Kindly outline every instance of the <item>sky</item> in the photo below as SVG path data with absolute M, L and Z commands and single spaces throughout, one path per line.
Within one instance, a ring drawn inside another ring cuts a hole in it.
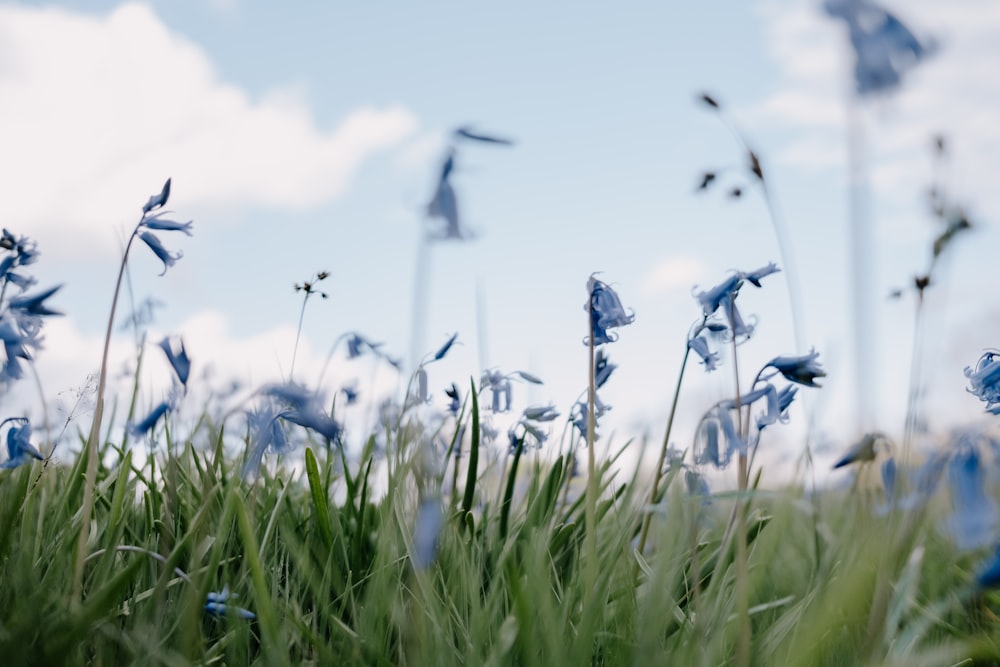
M 991 287 L 1000 211 L 1000 125 L 1000 6 L 981 0 L 887 4 L 917 35 L 938 44 L 934 55 L 906 73 L 901 89 L 855 103 L 847 29 L 810 0 L 717 1 L 698 3 L 626 2 L 612 10 L 600 3 L 360 3 L 163 0 L 144 2 L 0 2 L 0 222 L 14 233 L 37 239 L 42 258 L 32 268 L 40 287 L 64 284 L 50 303 L 66 316 L 48 321 L 36 365 L 45 402 L 59 415 L 97 369 L 121 250 L 147 199 L 172 178 L 169 208 L 177 219 L 194 220 L 194 235 L 163 234 L 163 244 L 184 256 L 169 272 L 144 247 L 134 247 L 128 270 L 132 301 L 158 300 L 140 384 L 140 406 L 158 404 L 169 388 L 168 366 L 152 345 L 166 335 L 182 336 L 203 392 L 239 382 L 246 391 L 289 376 L 303 296 L 292 288 L 322 270 L 330 274 L 305 310 L 293 379 L 329 391 L 356 382 L 369 399 L 398 390 L 391 367 L 344 358 L 342 345 L 324 376 L 320 369 L 344 333 L 358 331 L 409 364 L 414 338 L 428 355 L 457 331 L 458 343 L 444 360 L 428 367 L 429 388 L 438 406 L 452 381 L 464 387 L 485 368 L 530 372 L 546 384 L 515 387 L 515 408 L 552 402 L 565 415 L 587 383 L 585 288 L 592 272 L 611 285 L 637 317 L 606 350 L 618 368 L 601 395 L 614 408 L 600 423 L 604 441 L 661 441 L 689 327 L 701 314 L 692 292 L 720 283 L 732 270 L 783 262 L 765 202 L 747 176 L 745 155 L 728 127 L 697 98 L 708 91 L 761 160 L 795 266 L 740 294 L 741 310 L 758 321 L 755 336 L 739 349 L 743 383 L 771 357 L 817 349 L 829 377 L 792 410 L 792 423 L 761 444 L 761 459 L 775 466 L 794 459 L 810 421 L 820 461 L 830 461 L 858 435 L 850 291 L 848 130 L 852 117 L 864 147 L 874 320 L 864 327 L 871 367 L 863 381 L 873 428 L 901 432 L 912 356 L 914 298 L 887 299 L 926 268 L 936 226 L 926 196 L 934 178 L 966 212 L 975 229 L 951 249 L 927 298 L 928 321 L 922 358 L 923 416 L 933 434 L 983 417 L 982 404 L 967 392 L 963 369 L 1000 341 L 1000 298 Z M 420 239 L 435 223 L 425 219 L 452 130 L 460 125 L 512 139 L 514 147 L 462 144 L 452 177 L 462 217 L 475 239 L 431 245 L 422 279 L 417 275 Z M 711 374 L 694 365 L 685 374 L 673 441 L 689 448 L 701 413 L 733 392 L 732 362 Z M 117 330 L 112 344 L 113 394 L 126 398 L 135 357 L 135 334 Z M 38 411 L 38 388 L 23 380 L 0 403 L 3 412 Z M 802 350 L 793 337 L 788 279 L 801 295 Z M 932 148 L 935 135 L 947 137 L 947 158 L 935 166 Z M 704 171 L 718 171 L 718 188 L 696 190 Z M 736 201 L 725 194 L 737 184 L 745 193 Z

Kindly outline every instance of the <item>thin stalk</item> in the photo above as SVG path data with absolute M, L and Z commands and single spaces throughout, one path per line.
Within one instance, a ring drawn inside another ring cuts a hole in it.
M 665 433 L 654 474 L 654 479 L 649 502 L 651 506 L 656 503 L 659 493 L 659 485 L 662 479 L 664 465 L 669 447 L 670 437 L 678 403 L 682 382 L 690 354 L 690 345 L 685 345 L 685 351 L 675 387 Z M 639 554 L 644 553 L 652 516 L 652 512 L 648 512 L 644 515 L 638 549 Z
M 749 613 L 749 580 L 746 535 L 746 507 L 745 493 L 748 486 L 749 472 L 747 452 L 740 451 L 738 457 L 738 492 L 735 509 L 736 517 L 736 621 L 738 625 L 736 647 L 736 666 L 745 667 L 750 664 L 751 640 L 751 631 Z M 734 334 L 732 340 L 733 364 L 737 421 L 737 432 L 743 440 L 747 437 L 743 434 L 743 423 L 736 337 Z M 729 307 L 734 308 L 734 297 L 730 297 Z
M 418 250 L 414 283 L 413 306 L 411 322 L 411 343 L 410 356 L 408 361 L 410 374 L 416 370 L 424 343 L 424 331 L 426 324 L 426 316 L 428 301 L 428 291 L 427 287 L 430 262 L 430 244 L 424 236 L 418 243 Z
M 74 571 L 74 582 L 72 599 L 73 605 L 79 605 L 82 597 L 83 572 L 86 559 L 86 548 L 93 508 L 99 450 L 98 443 L 100 436 L 102 422 L 110 346 L 117 305 L 131 247 L 138 233 L 141 220 L 130 236 L 124 250 L 115 286 L 106 332 L 97 390 L 94 418 L 85 448 L 87 459 L 87 464 L 83 503 L 81 510 L 80 532 L 78 537 Z
M 304 295 L 299 317 L 298 324 L 289 373 L 289 381 L 294 381 L 294 371 L 299 343 L 303 326 L 305 310 L 308 299 L 311 293 L 306 291 Z
M 596 420 L 595 413 L 596 393 L 595 370 L 595 349 L 593 296 L 591 294 L 588 305 L 588 354 L 589 360 L 587 432 L 586 436 L 588 453 L 588 478 L 586 502 L 586 520 L 587 588 L 588 595 L 592 591 L 597 575 L 596 512 L 598 485 L 596 474 L 595 443 Z

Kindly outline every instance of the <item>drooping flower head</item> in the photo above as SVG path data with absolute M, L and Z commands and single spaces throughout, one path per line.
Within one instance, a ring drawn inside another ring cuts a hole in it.
M 164 247 L 157 236 L 150 230 L 159 231 L 179 231 L 189 236 L 192 235 L 192 222 L 178 222 L 164 218 L 165 212 L 160 212 L 150 216 L 150 213 L 163 207 L 169 198 L 172 180 L 168 178 L 159 194 L 152 195 L 142 209 L 143 215 L 134 232 L 164 264 L 162 275 L 180 259 L 184 256 L 181 251 L 171 252 Z
M 936 50 L 936 45 L 932 40 L 921 41 L 896 16 L 870 0 L 825 0 L 824 9 L 828 15 L 846 21 L 855 57 L 855 87 L 860 96 L 892 90 L 900 86 L 902 75 Z
M 820 387 L 814 382 L 818 378 L 825 377 L 826 373 L 822 369 L 818 361 L 819 353 L 814 350 L 808 354 L 793 356 L 780 356 L 773 359 L 767 364 L 791 382 L 810 387 Z
M 979 358 L 975 368 L 966 367 L 964 373 L 972 385 L 966 390 L 987 404 L 985 409 L 992 414 L 1000 414 L 1000 354 L 996 351 L 988 351 Z
M 608 329 L 616 328 L 631 324 L 635 318 L 634 312 L 626 312 L 617 293 L 607 284 L 595 278 L 593 273 L 588 280 L 588 291 L 590 295 L 590 301 L 584 308 L 590 312 L 591 326 L 591 334 L 593 338 L 593 344 L 597 346 L 617 340 L 617 334 L 608 332 Z
M 21 426 L 10 426 L 7 435 L 7 450 L 8 456 L 7 460 L 0 464 L 0 469 L 11 469 L 35 460 L 43 460 L 44 458 L 38 450 L 30 443 L 31 431 L 30 422 L 25 418 L 9 418 L 0 423 L 0 427 L 9 422 L 24 422 Z
M 182 340 L 178 338 L 176 347 L 171 337 L 166 337 L 157 345 L 162 349 L 176 376 L 179 382 L 186 388 L 190 373 L 191 363 Z

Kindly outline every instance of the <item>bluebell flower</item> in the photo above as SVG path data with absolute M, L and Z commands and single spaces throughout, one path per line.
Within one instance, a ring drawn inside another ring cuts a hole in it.
M 978 449 L 972 446 L 966 446 L 956 451 L 948 465 L 948 476 L 954 511 L 946 520 L 947 530 L 954 539 L 957 547 L 962 550 L 980 548 L 993 540 L 998 521 L 998 513 L 996 503 L 987 493 L 984 474 Z
M 346 405 L 353 405 L 357 402 L 359 394 L 355 386 L 344 386 L 339 390 L 344 394 L 346 401 Z
M 43 292 L 28 296 L 22 296 L 10 299 L 8 306 L 11 310 L 20 311 L 21 314 L 35 317 L 56 316 L 62 315 L 62 312 L 51 310 L 44 302 L 60 289 L 61 285 L 43 291 Z
M 0 469 L 12 469 L 35 460 L 43 460 L 44 458 L 38 450 L 30 443 L 31 428 L 30 422 L 24 418 L 8 418 L 3 421 L 0 426 L 11 421 L 18 421 L 23 422 L 22 426 L 10 426 L 7 435 L 7 448 L 8 458 L 0 465 Z
M 179 350 L 175 352 L 173 343 L 170 337 L 165 337 L 158 345 L 164 352 L 178 380 L 186 388 L 190 373 L 191 364 L 184 345 L 183 340 L 178 339 L 179 343 Z
M 617 294 L 609 285 L 595 278 L 593 273 L 588 280 L 588 291 L 590 295 L 590 301 L 584 308 L 590 313 L 592 341 L 595 346 L 617 341 L 617 335 L 608 333 L 607 329 L 616 328 L 631 324 L 635 318 L 634 313 L 626 312 Z
M 774 262 L 770 262 L 765 266 L 755 270 L 743 274 L 744 278 L 759 289 L 761 286 L 760 280 L 765 277 L 781 271 Z
M 451 387 L 445 390 L 445 394 L 448 396 L 449 400 L 448 410 L 453 416 L 457 416 L 461 406 L 460 392 L 456 384 L 452 383 Z
M 841 468 L 856 462 L 869 462 L 875 460 L 881 444 L 885 442 L 885 436 L 878 432 L 865 433 L 860 440 L 851 446 L 845 454 L 833 464 L 833 469 Z
M 179 231 L 189 236 L 193 235 L 192 229 L 193 221 L 183 222 L 179 222 L 163 218 L 162 215 L 148 217 L 143 220 L 142 225 L 149 229 L 160 231 Z
M 4 360 L 0 376 L 0 382 L 5 383 L 19 379 L 24 375 L 19 359 L 28 360 L 32 359 L 29 347 L 37 348 L 40 344 L 37 329 L 27 332 L 13 319 L 5 315 L 0 317 L 0 340 L 3 344 L 4 354 Z
M 710 350 L 708 343 L 705 337 L 699 335 L 688 340 L 688 347 L 693 351 L 701 358 L 701 362 L 705 367 L 706 372 L 710 372 L 716 369 L 720 359 L 718 353 Z
M 922 42 L 895 16 L 876 4 L 867 0 L 827 0 L 823 6 L 828 15 L 843 19 L 847 24 L 856 59 L 855 68 L 855 86 L 860 95 L 891 90 L 899 86 L 903 73 L 935 51 L 936 45 L 932 42 Z
M 595 358 L 595 386 L 598 390 L 607 382 L 613 372 L 618 366 L 610 362 L 604 352 L 604 348 L 598 348 Z
M 876 515 L 885 515 L 895 507 L 896 501 L 897 466 L 894 458 L 890 457 L 882 463 L 881 470 L 885 502 L 874 509 Z
M 764 428 L 777 422 L 783 423 L 787 423 L 789 419 L 787 411 L 794 399 L 798 389 L 793 385 L 788 385 L 779 391 L 772 391 L 767 394 L 767 401 L 768 407 L 767 411 L 759 416 L 756 421 L 758 431 L 763 430 Z
M 148 231 L 142 231 L 138 235 L 164 264 L 164 271 L 159 275 L 164 275 L 168 268 L 172 267 L 184 254 L 180 251 L 173 253 L 169 252 L 160 242 L 155 235 Z
M 743 281 L 743 274 L 740 272 L 735 272 L 721 283 L 706 291 L 702 291 L 696 294 L 695 297 L 702 307 L 702 312 L 705 317 L 709 317 L 717 311 L 723 304 L 728 302 L 735 297 Z
M 1000 357 L 1000 353 L 993 351 L 987 351 L 979 359 L 974 370 L 967 366 L 964 371 L 965 376 L 970 380 L 971 386 L 967 390 L 986 403 L 986 410 L 994 414 L 1000 414 Z
M 733 421 L 730 408 L 725 405 L 718 405 L 707 413 L 702 419 L 701 432 L 701 437 L 697 439 L 694 455 L 695 462 L 699 464 L 710 463 L 719 469 L 725 468 L 731 460 L 733 453 L 737 452 L 742 455 L 746 455 L 749 448 L 745 439 L 740 436 Z M 719 439 L 724 437 L 724 442 Z
M 509 377 L 496 370 L 489 370 L 484 372 L 481 378 L 480 388 L 480 392 L 489 389 L 492 395 L 491 410 L 494 414 L 506 413 L 511 409 L 512 393 L 512 386 Z
M 462 126 L 457 128 L 453 131 L 453 135 L 457 138 L 466 139 L 487 143 L 509 146 L 513 146 L 513 141 L 506 139 L 480 133 L 469 126 Z
M 169 198 L 171 186 L 171 179 L 168 178 L 160 192 L 157 194 L 150 196 L 147 202 L 142 209 L 144 215 L 157 208 L 164 206 Z
M 212 592 L 208 593 L 205 608 L 206 612 L 215 617 L 222 617 L 227 615 L 230 610 L 237 614 L 240 618 L 251 620 L 256 618 L 254 613 L 241 607 L 233 606 L 228 604 L 228 601 L 238 596 L 230 593 L 228 586 L 225 586 L 221 592 Z
M 289 448 L 287 438 L 279 419 L 281 413 L 271 401 L 266 401 L 252 412 L 247 413 L 249 436 L 247 456 L 242 469 L 242 478 L 247 479 L 255 476 L 260 467 L 265 452 L 269 450 L 276 453 L 284 452 Z
M 993 555 L 982 567 L 976 577 L 976 583 L 979 588 L 992 588 L 1000 586 L 1000 546 L 999 544 Z
M 552 405 L 547 406 L 534 406 L 526 408 L 523 412 L 523 418 L 531 421 L 542 422 L 547 422 L 552 421 L 559 416 L 559 412 Z
M 289 407 L 279 413 L 279 417 L 308 429 L 312 430 L 330 440 L 337 440 L 341 432 L 341 426 L 325 412 L 321 405 L 320 397 L 304 387 L 291 383 L 276 385 L 269 385 L 262 388 L 261 392 L 285 402 Z
M 779 356 L 771 360 L 767 365 L 775 369 L 789 381 L 809 387 L 819 387 L 814 380 L 826 376 L 817 360 L 820 353 L 813 351 L 806 355 L 790 356 Z
M 439 233 L 428 238 L 439 240 L 453 239 L 460 240 L 466 237 L 461 228 L 455 192 L 449 179 L 454 163 L 454 152 L 450 151 L 446 159 L 433 197 L 426 209 L 426 213 L 429 218 L 439 218 L 444 220 L 446 224 L 444 229 Z
M 147 434 L 163 416 L 173 409 L 170 401 L 164 401 L 155 407 L 144 419 L 137 423 L 129 425 L 129 430 L 132 435 L 139 437 Z
M 544 384 L 542 380 L 536 376 L 527 372 L 518 370 L 513 373 L 513 374 L 528 382 L 533 384 L 540 385 Z
M 432 564 L 436 554 L 439 537 L 444 524 L 444 518 L 440 498 L 435 496 L 421 499 L 415 521 L 413 538 L 414 548 L 412 556 L 412 563 L 415 570 L 424 570 Z
M 574 409 L 569 418 L 581 437 L 587 441 L 588 433 L 587 425 L 588 419 L 588 405 L 586 401 L 579 401 L 574 405 Z M 599 397 L 595 393 L 594 416 L 594 425 L 595 427 L 594 440 L 598 439 L 597 438 L 596 430 L 599 425 L 598 421 L 611 407 L 601 401 Z
M 433 358 L 436 361 L 443 359 L 451 348 L 457 339 L 458 334 L 457 332 L 451 336 L 445 343 L 435 354 Z

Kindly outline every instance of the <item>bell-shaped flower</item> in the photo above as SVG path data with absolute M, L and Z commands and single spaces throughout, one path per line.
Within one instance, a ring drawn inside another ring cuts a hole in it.
M 180 250 L 172 254 L 163 246 L 155 235 L 148 231 L 141 231 L 139 236 L 159 259 L 164 263 L 164 271 L 159 275 L 164 275 L 168 268 L 172 267 L 184 255 Z
M 171 186 L 171 179 L 168 178 L 160 192 L 157 194 L 150 196 L 149 199 L 142 209 L 145 215 L 154 209 L 159 208 L 165 205 L 169 198 Z
M 13 421 L 23 422 L 22 426 L 10 426 L 7 435 L 7 450 L 8 456 L 7 460 L 0 464 L 0 469 L 11 469 L 35 460 L 43 460 L 44 458 L 38 450 L 30 443 L 31 431 L 31 425 L 26 418 L 9 418 L 3 422 Z
M 993 351 L 988 351 L 980 357 L 975 369 L 966 366 L 964 373 L 972 385 L 967 390 L 986 403 L 986 410 L 994 414 L 1000 414 L 1000 353 Z
M 635 318 L 634 313 L 626 312 L 617 293 L 607 284 L 595 278 L 593 273 L 588 280 L 588 291 L 590 295 L 590 301 L 584 308 L 590 312 L 591 326 L 592 343 L 596 346 L 616 341 L 617 335 L 608 333 L 608 329 L 616 328 L 631 324 Z
M 58 311 L 51 310 L 44 302 L 60 289 L 61 285 L 54 287 L 37 294 L 22 296 L 10 299 L 8 306 L 10 310 L 19 311 L 19 315 L 36 317 L 55 316 L 59 316 L 63 314 Z
M 813 350 L 808 355 L 774 357 L 767 365 L 775 369 L 789 381 L 805 386 L 812 387 L 820 386 L 815 383 L 815 379 L 827 376 L 817 361 L 819 353 Z
M 977 447 L 961 447 L 953 456 L 948 465 L 948 476 L 953 506 L 953 511 L 946 520 L 946 530 L 954 539 L 957 548 L 964 550 L 982 547 L 993 541 L 998 521 L 998 510 L 995 502 L 987 493 L 984 470 Z
M 830 16 L 843 19 L 847 23 L 850 39 L 855 55 L 855 83 L 858 94 L 863 95 L 890 90 L 899 86 L 903 74 L 936 50 L 936 46 L 932 41 L 922 42 L 895 16 L 870 0 L 827 0 L 824 4 L 824 9 Z
M 598 390 L 606 383 L 618 365 L 611 363 L 605 354 L 603 348 L 597 350 L 595 358 L 595 386 Z
M 137 437 L 145 436 L 156 424 L 160 419 L 173 409 L 173 407 L 170 401 L 163 401 L 152 410 L 147 416 L 137 423 L 130 423 L 128 427 L 130 433 Z
M 279 417 L 308 429 L 312 430 L 330 440 L 336 440 L 341 432 L 341 426 L 325 412 L 321 405 L 320 397 L 300 385 L 290 383 L 265 386 L 260 392 L 277 399 L 287 404 L 288 408 L 280 412 Z
M 215 617 L 222 617 L 227 615 L 231 611 L 241 618 L 249 620 L 255 619 L 256 615 L 252 612 L 246 609 L 229 604 L 229 601 L 238 596 L 230 593 L 228 586 L 225 586 L 221 592 L 208 592 L 205 608 L 206 612 Z
M 710 372 L 716 369 L 720 359 L 718 353 L 710 350 L 708 341 L 704 336 L 698 335 L 688 340 L 688 347 L 693 351 L 701 358 L 701 362 L 705 367 L 706 372 Z
M 163 218 L 162 215 L 152 216 L 144 219 L 142 225 L 149 229 L 160 231 L 179 231 L 189 236 L 193 235 L 192 229 L 193 221 L 183 222 L 179 222 Z
M 186 388 L 190 373 L 191 363 L 186 351 L 183 340 L 177 339 L 179 344 L 179 349 L 175 350 L 174 344 L 170 337 L 166 337 L 157 345 L 162 349 L 168 360 L 178 380 Z

